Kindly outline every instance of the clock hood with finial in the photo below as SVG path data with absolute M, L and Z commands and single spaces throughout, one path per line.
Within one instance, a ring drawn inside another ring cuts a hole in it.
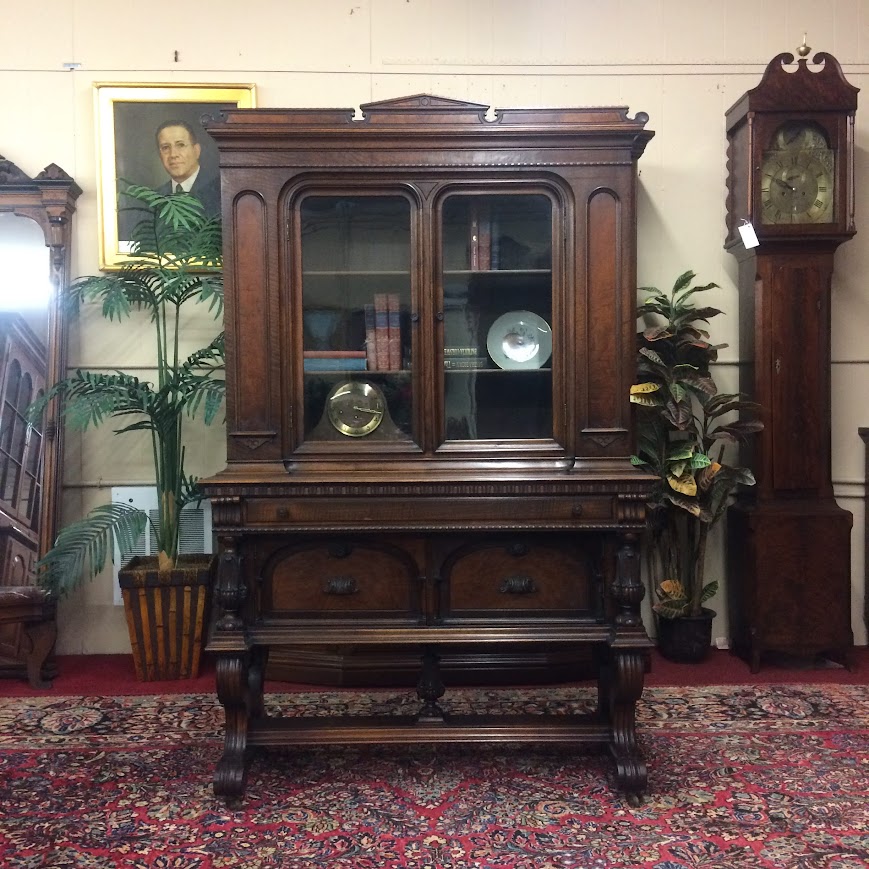
M 767 65 L 758 85 L 746 91 L 726 112 L 727 158 L 727 249 L 740 249 L 739 227 L 747 221 L 751 223 L 761 243 L 837 245 L 854 235 L 854 123 L 859 89 L 847 81 L 836 58 L 824 52 L 815 53 L 810 64 L 807 58 L 811 51 L 804 40 L 796 54 L 779 53 Z M 817 145 L 777 157 L 783 133 L 790 128 L 810 132 Z M 782 203 L 792 202 L 793 213 L 781 210 Z M 770 185 L 779 185 L 771 195 Z

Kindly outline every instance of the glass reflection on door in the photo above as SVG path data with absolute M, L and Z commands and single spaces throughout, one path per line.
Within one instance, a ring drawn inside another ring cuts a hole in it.
M 334 432 L 324 424 L 324 411 L 329 394 L 342 383 L 359 380 L 372 384 L 383 393 L 394 428 L 389 428 L 398 439 L 412 436 L 413 402 L 411 370 L 412 355 L 411 308 L 411 204 L 404 196 L 374 194 L 370 195 L 311 195 L 300 205 L 302 272 L 304 411 L 306 440 L 326 436 L 334 440 Z
M 442 210 L 443 364 L 445 440 L 503 440 L 549 438 L 553 436 L 552 322 L 553 304 L 552 259 L 552 206 L 549 197 L 539 194 L 489 195 L 454 194 L 445 199 Z

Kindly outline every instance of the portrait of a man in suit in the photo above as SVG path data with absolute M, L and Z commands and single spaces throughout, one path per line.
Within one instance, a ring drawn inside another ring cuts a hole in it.
M 237 108 L 253 108 L 256 103 L 255 85 L 144 83 L 95 83 L 99 166 L 100 268 L 120 268 L 132 252 L 135 229 L 150 213 L 140 200 L 129 196 L 126 191 L 132 186 L 145 187 L 163 194 L 175 193 L 178 189 L 200 201 L 207 217 L 219 217 L 221 212 L 220 154 L 217 144 L 208 131 L 209 121 L 219 119 L 225 110 Z
M 132 237 L 133 229 L 145 216 L 140 203 L 124 195 L 124 189 L 129 184 L 144 185 L 164 194 L 182 192 L 196 196 L 202 203 L 207 216 L 220 216 L 220 180 L 216 145 L 203 126 L 202 119 L 212 116 L 220 110 L 220 105 L 204 103 L 158 102 L 116 102 L 114 109 L 115 153 L 118 196 L 117 224 L 119 244 L 122 250 Z
M 163 193 L 188 193 L 198 198 L 203 205 L 207 216 L 218 216 L 220 212 L 220 177 L 204 171 L 200 161 L 202 149 L 198 136 L 193 126 L 185 121 L 170 119 L 160 125 L 156 133 L 156 143 L 161 162 L 169 178 L 157 191 Z

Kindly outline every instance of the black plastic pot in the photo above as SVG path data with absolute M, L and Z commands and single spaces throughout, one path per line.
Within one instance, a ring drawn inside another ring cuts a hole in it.
M 711 647 L 712 623 L 716 613 L 710 609 L 703 608 L 699 616 L 688 616 L 676 618 L 657 618 L 658 634 L 658 649 L 662 656 L 671 661 L 682 663 L 699 663 L 707 657 Z

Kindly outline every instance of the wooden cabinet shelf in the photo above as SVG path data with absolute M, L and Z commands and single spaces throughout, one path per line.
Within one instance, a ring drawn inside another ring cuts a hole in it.
M 371 269 L 363 270 L 351 270 L 344 269 L 340 270 L 305 270 L 305 277 L 315 278 L 317 277 L 332 278 L 337 276 L 362 277 L 372 276 L 376 277 L 381 276 L 401 276 L 405 277 L 409 275 L 408 271 L 388 270 L 377 270 Z
M 445 277 L 456 276 L 477 275 L 481 274 L 502 276 L 517 275 L 540 275 L 544 276 L 551 275 L 551 270 L 545 269 L 510 269 L 489 268 L 485 269 L 444 270 Z

